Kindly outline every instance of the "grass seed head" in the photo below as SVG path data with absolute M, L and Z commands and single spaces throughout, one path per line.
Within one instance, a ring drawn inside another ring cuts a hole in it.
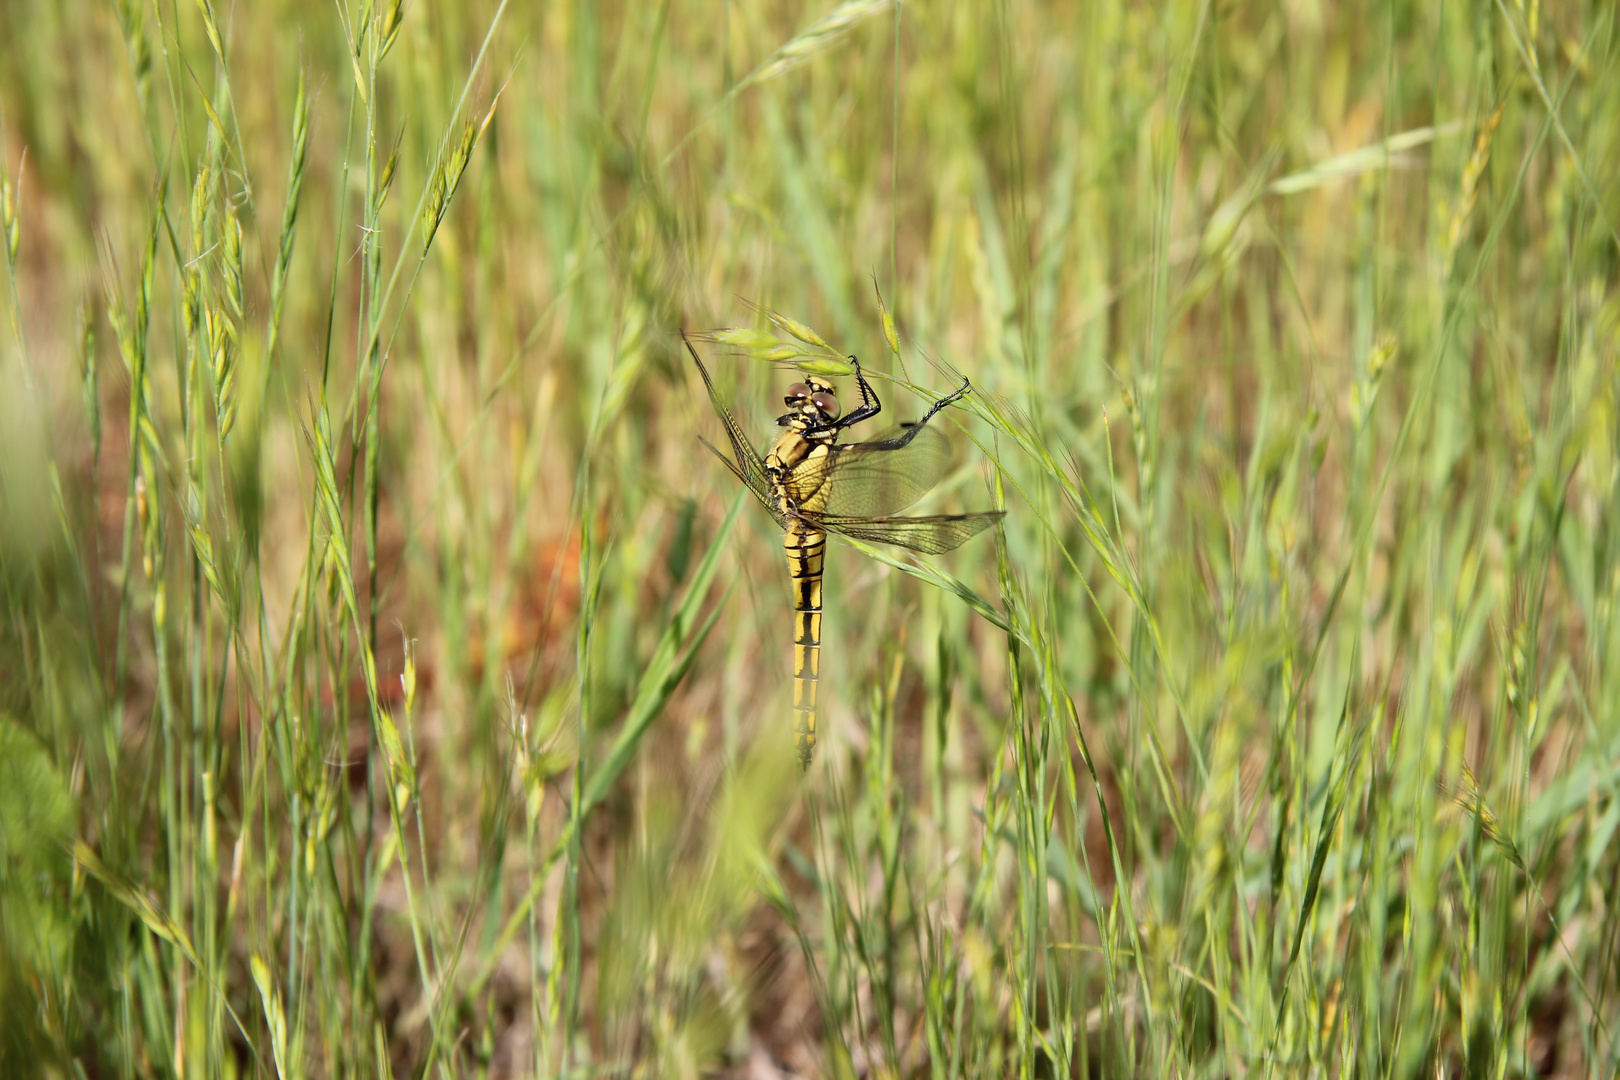
M 377 58 L 379 62 L 386 56 L 393 46 L 403 23 L 403 0 L 390 0 L 378 15 L 378 34 L 379 42 Z
M 822 349 L 831 351 L 831 347 L 817 332 L 807 325 L 775 311 L 769 311 L 768 316 L 772 323 L 796 339 Z
M 395 177 L 398 157 L 398 145 L 396 145 L 385 164 L 377 185 L 377 192 L 373 208 L 374 214 L 379 212 L 390 190 Z
M 460 137 L 448 155 L 442 159 L 433 176 L 422 216 L 423 243 L 422 250 L 425 255 L 445 215 L 467 167 L 481 129 L 479 124 L 469 118 L 465 123 Z
M 232 319 L 230 329 L 233 339 L 237 336 L 237 324 L 242 317 L 244 309 L 243 292 L 243 237 L 241 224 L 233 208 L 227 215 L 223 228 L 221 269 L 225 297 Z
M 1449 268 L 1458 249 L 1477 197 L 1478 184 L 1489 161 L 1491 147 L 1506 104 L 1505 98 L 1481 125 L 1471 154 L 1462 174 L 1457 206 L 1450 219 L 1445 242 L 1443 266 Z
M 81 395 L 91 440 L 93 462 L 99 460 L 102 434 L 99 401 L 94 309 L 89 301 L 80 302 L 76 317 L 79 327 L 79 358 Z
M 895 0 L 847 0 L 784 44 L 745 81 L 749 83 L 757 83 L 776 78 L 798 67 L 829 48 L 860 23 L 890 9 Z
M 285 286 L 295 238 L 299 204 L 306 170 L 310 131 L 308 94 L 304 70 L 300 68 L 294 106 L 292 137 L 292 156 L 289 165 L 288 191 L 284 207 L 276 259 L 270 282 L 270 325 L 266 353 L 272 355 L 275 351 L 283 306 Z
M 233 427 L 236 410 L 235 373 L 236 336 L 233 322 L 227 314 L 214 305 L 209 305 L 204 312 L 205 331 L 207 339 L 219 436 L 223 440 Z
M 0 168 L 0 233 L 3 233 L 7 261 L 9 265 L 14 265 L 18 256 L 20 234 L 19 229 L 17 199 L 8 171 Z

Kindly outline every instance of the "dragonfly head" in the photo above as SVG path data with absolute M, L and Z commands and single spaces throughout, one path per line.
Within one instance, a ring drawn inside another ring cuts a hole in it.
M 777 422 L 785 426 L 797 424 L 805 430 L 815 430 L 829 426 L 839 418 L 840 410 L 833 386 L 823 379 L 811 375 L 805 382 L 795 383 L 787 390 L 784 400 L 790 411 Z

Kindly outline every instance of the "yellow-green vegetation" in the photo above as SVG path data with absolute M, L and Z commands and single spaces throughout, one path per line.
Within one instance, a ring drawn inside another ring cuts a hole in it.
M 906 1077 L 1602 1076 L 1620 1068 L 1620 36 L 1613 2 L 736 3 L 81 2 L 0 4 L 0 331 L 0 1075 L 11 1077 L 749 1076 Z M 836 545 L 828 560 L 819 753 L 801 782 L 791 752 L 790 600 L 778 528 L 698 441 L 721 433 L 676 332 L 687 327 L 761 444 L 798 364 L 837 376 L 857 353 L 898 421 L 970 378 L 975 392 L 936 418 L 957 444 L 956 466 L 919 511 L 1005 508 L 1002 527 L 939 559 Z

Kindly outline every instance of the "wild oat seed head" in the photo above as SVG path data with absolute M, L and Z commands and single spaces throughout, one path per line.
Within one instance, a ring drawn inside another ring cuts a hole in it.
M 803 342 L 831 351 L 831 347 L 818 333 L 808 326 L 792 318 L 775 311 L 771 311 L 767 313 L 771 322 L 793 337 Z

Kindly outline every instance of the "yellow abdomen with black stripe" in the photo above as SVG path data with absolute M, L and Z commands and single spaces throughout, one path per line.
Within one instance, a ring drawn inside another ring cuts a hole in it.
M 794 681 L 793 726 L 797 759 L 802 772 L 810 767 L 817 739 L 817 696 L 821 634 L 823 568 L 827 533 L 794 517 L 799 511 L 818 512 L 825 506 L 826 493 L 812 459 L 828 454 L 826 443 L 792 429 L 780 438 L 765 459 L 767 467 L 775 475 L 791 478 L 794 473 L 816 478 L 811 487 L 789 481 L 779 484 L 775 494 L 779 511 L 790 520 L 783 538 L 794 598 Z
M 794 729 L 796 753 L 801 770 L 808 769 L 813 757 L 817 736 L 817 696 L 821 631 L 823 566 L 826 533 L 796 521 L 787 528 L 784 541 L 794 595 Z

